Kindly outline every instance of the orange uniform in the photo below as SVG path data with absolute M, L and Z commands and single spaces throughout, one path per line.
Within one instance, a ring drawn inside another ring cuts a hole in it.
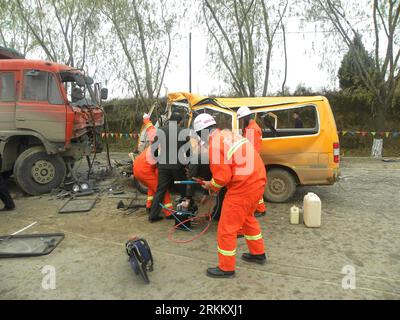
M 156 164 L 156 160 L 152 161 L 151 146 L 148 146 L 135 160 L 133 166 L 134 177 L 148 188 L 147 200 L 146 204 L 146 208 L 150 209 L 151 208 L 154 196 L 157 190 L 158 182 L 158 172 Z M 150 119 L 144 119 L 143 123 L 145 127 L 146 133 L 151 143 L 153 142 L 156 134 L 156 129 L 153 125 Z M 172 209 L 173 207 L 170 196 L 168 191 L 165 195 L 163 203 L 167 208 Z M 167 217 L 172 214 L 167 210 L 163 210 Z
M 234 271 L 238 231 L 242 228 L 251 254 L 254 255 L 264 254 L 265 250 L 263 238 L 260 226 L 257 220 L 254 216 L 254 212 L 264 191 L 266 180 L 266 173 L 263 161 L 252 145 L 247 139 L 226 130 L 223 131 L 217 130 L 210 137 L 210 146 L 209 150 L 210 166 L 213 178 L 211 181 L 211 187 L 213 191 L 218 192 L 221 188 L 226 187 L 227 191 L 222 208 L 221 217 L 218 226 L 218 240 L 219 268 L 224 271 Z
M 255 120 L 251 119 L 253 120 L 250 120 L 249 125 L 245 128 L 243 132 L 243 136 L 249 140 L 252 144 L 254 148 L 257 153 L 260 153 L 262 141 L 262 131 Z M 257 207 L 256 211 L 259 212 L 265 212 L 266 210 L 264 199 L 262 196 Z

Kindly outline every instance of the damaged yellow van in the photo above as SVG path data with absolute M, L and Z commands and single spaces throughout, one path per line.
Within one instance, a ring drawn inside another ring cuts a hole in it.
M 169 95 L 168 104 L 169 112 L 180 111 L 184 117 L 186 126 L 190 127 L 195 116 L 200 113 L 207 112 L 215 117 L 218 127 L 224 129 L 239 129 L 239 122 L 236 115 L 238 108 L 245 106 L 249 107 L 255 115 L 255 119 L 262 129 L 263 134 L 261 156 L 266 166 L 268 174 L 268 182 L 264 195 L 268 201 L 280 203 L 288 201 L 294 194 L 297 186 L 324 185 L 332 185 L 339 179 L 340 150 L 339 141 L 335 120 L 328 100 L 323 96 L 307 97 L 273 97 L 251 98 L 211 98 L 185 93 L 175 93 Z

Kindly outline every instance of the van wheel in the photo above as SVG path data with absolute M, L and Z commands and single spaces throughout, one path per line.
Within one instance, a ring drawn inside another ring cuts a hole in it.
M 141 193 L 145 195 L 147 195 L 148 191 L 148 188 L 142 184 L 136 179 L 133 179 L 133 180 L 132 184 L 134 188 L 135 188 Z
M 19 155 L 14 166 L 14 176 L 17 183 L 23 191 L 30 195 L 38 195 L 48 193 L 62 184 L 66 175 L 66 166 L 64 161 L 60 155 L 48 155 L 43 147 L 37 146 L 28 149 Z
M 294 194 L 296 190 L 296 181 L 292 174 L 286 170 L 278 168 L 275 168 L 268 171 L 268 182 L 265 188 L 264 196 L 269 202 L 278 203 L 283 203 L 288 201 Z

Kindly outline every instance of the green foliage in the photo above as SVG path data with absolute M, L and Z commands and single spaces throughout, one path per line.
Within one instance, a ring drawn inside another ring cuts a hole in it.
M 355 51 L 357 52 L 365 68 L 371 77 L 375 71 L 375 66 L 373 58 L 370 55 L 365 48 L 362 41 L 361 35 L 357 34 L 354 38 L 353 42 L 354 44 L 354 48 L 350 48 L 342 60 L 341 65 L 338 72 L 338 76 L 341 89 L 368 89 L 361 75 L 361 70 L 357 66 L 355 55 Z

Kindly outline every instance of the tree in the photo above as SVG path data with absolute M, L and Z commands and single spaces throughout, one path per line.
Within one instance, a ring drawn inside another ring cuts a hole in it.
M 26 25 L 18 19 L 18 15 L 16 10 L 16 6 L 15 2 L 4 0 L 0 0 L 0 45 L 5 47 L 12 48 L 23 54 L 24 56 L 34 48 L 33 40 Z
M 400 52 L 400 0 L 371 0 L 366 8 L 358 3 L 352 5 L 358 7 L 349 7 L 350 4 L 341 0 L 308 0 L 309 8 L 315 18 L 323 23 L 328 22 L 329 24 L 347 47 L 352 52 L 353 56 L 354 65 L 357 71 L 358 76 L 368 92 L 373 96 L 376 113 L 375 120 L 377 133 L 385 130 L 385 118 L 388 110 L 393 106 L 395 90 L 399 83 L 400 79 L 400 70 L 399 66 Z M 357 39 L 357 35 L 365 29 L 372 30 L 375 40 L 373 51 L 374 67 L 373 73 L 369 69 L 369 60 L 365 58 L 356 43 Z M 377 157 L 382 157 L 382 139 L 374 139 L 374 143 L 372 152 L 372 156 Z M 358 21 L 366 21 L 362 24 L 357 24 L 349 17 L 354 14 Z M 370 15 L 367 14 L 364 10 L 370 11 Z M 361 19 L 365 17 L 370 19 Z
M 203 0 L 201 21 L 205 22 L 210 37 L 215 47 L 210 47 L 209 51 L 211 58 L 216 64 L 217 71 L 223 76 L 223 80 L 230 85 L 235 93 L 240 96 L 254 96 L 258 93 L 267 94 L 271 67 L 271 60 L 275 37 L 287 10 L 288 0 L 268 5 L 264 0 Z
M 121 70 L 119 74 L 128 84 L 133 92 L 146 104 L 146 98 L 153 100 L 159 97 L 163 84 L 166 71 L 170 60 L 172 49 L 172 45 L 173 29 L 176 22 L 175 15 L 171 12 L 167 12 L 167 4 L 165 0 L 161 1 L 149 0 L 112 0 L 110 1 L 104 1 L 102 10 L 107 19 L 112 25 L 111 33 L 116 35 L 116 41 L 113 45 L 122 49 L 123 58 L 114 50 L 114 63 L 121 65 L 121 57 L 124 62 L 125 70 Z
M 94 56 L 96 52 L 97 31 L 99 26 L 98 13 L 98 5 L 97 1 L 83 0 L 63 0 L 59 1 L 53 0 L 15 0 L 12 9 L 17 13 L 16 17 L 21 25 L 22 24 L 33 40 L 32 45 L 40 49 L 50 61 L 62 63 L 75 67 L 83 69 L 85 67 L 89 53 Z
M 367 85 L 363 80 L 363 78 L 358 69 L 355 61 L 357 52 L 360 57 L 365 68 L 369 75 L 372 76 L 375 68 L 374 61 L 370 54 L 366 50 L 362 42 L 361 35 L 357 34 L 353 40 L 355 50 L 350 48 L 342 60 L 341 65 L 338 72 L 339 83 L 341 89 L 367 89 Z

